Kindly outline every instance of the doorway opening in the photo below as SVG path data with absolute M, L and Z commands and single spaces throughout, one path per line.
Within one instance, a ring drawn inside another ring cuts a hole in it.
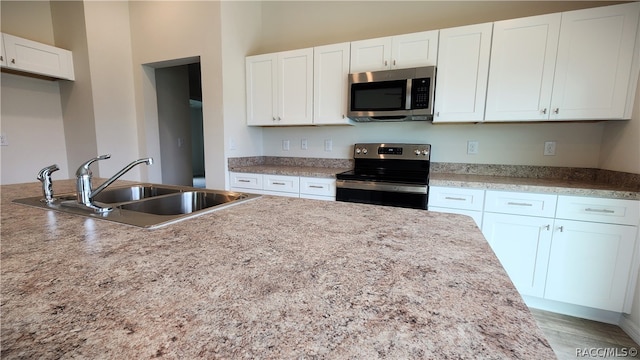
M 155 68 L 155 75 L 158 118 L 159 142 L 162 165 L 162 182 L 166 184 L 183 185 L 205 188 L 205 174 L 201 78 L 200 61 L 187 64 Z

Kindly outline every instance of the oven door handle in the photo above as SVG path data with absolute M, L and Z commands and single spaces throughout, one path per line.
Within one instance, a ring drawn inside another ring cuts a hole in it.
M 336 180 L 336 188 L 340 188 L 362 190 L 397 192 L 420 194 L 428 194 L 428 185 L 413 185 L 378 182 L 347 180 Z

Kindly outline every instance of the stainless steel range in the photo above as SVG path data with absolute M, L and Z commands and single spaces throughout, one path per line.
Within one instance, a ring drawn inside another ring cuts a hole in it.
M 421 209 L 427 209 L 428 198 L 431 145 L 425 144 L 370 143 L 354 144 L 354 159 L 355 165 L 353 170 L 337 174 L 336 191 L 336 201 L 342 201 Z

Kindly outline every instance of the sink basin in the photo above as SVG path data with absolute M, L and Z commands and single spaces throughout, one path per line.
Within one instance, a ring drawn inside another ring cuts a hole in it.
M 110 189 L 108 188 L 94 197 L 94 200 L 100 202 L 109 204 L 127 202 L 135 200 L 139 200 L 151 197 L 162 195 L 178 193 L 182 190 L 178 188 L 168 187 L 163 187 L 152 185 L 134 185 L 134 186 Z
M 134 202 L 118 206 L 122 209 L 158 215 L 174 215 L 187 214 L 236 201 L 247 197 L 246 194 L 223 192 L 201 191 L 190 191 L 151 199 L 144 201 Z
M 85 207 L 77 204 L 75 193 L 55 194 L 56 200 L 52 203 L 45 203 L 40 196 L 13 200 L 13 202 L 36 207 L 79 215 L 146 228 L 156 228 L 204 214 L 260 197 L 260 195 L 217 190 L 202 189 L 182 186 L 147 184 L 137 184 L 132 186 L 108 188 L 97 195 L 94 199 L 97 205 L 113 207 L 113 211 L 106 213 L 96 213 Z

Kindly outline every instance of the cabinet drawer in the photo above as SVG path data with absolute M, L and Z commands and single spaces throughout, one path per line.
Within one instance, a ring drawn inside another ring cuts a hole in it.
M 300 194 L 315 195 L 331 197 L 335 197 L 336 193 L 335 186 L 336 179 L 326 178 L 300 177 Z
M 269 175 L 263 175 L 264 186 L 264 190 L 271 191 L 291 193 L 299 194 L 300 187 L 299 186 L 299 177 L 295 176 Z
M 513 192 L 495 191 L 487 191 L 485 198 L 485 211 L 510 214 L 546 217 L 554 217 L 558 195 Z
M 557 218 L 575 220 L 579 220 L 608 223 L 630 225 L 638 225 L 640 217 L 640 201 L 635 200 L 613 199 L 596 198 L 575 196 L 565 196 L 561 195 L 558 198 Z
M 263 174 L 239 173 L 230 173 L 231 179 L 231 187 L 238 188 L 255 189 L 262 190 L 263 186 Z
M 435 187 L 433 186 L 429 188 L 429 208 L 433 207 L 443 207 L 457 209 L 467 210 L 482 211 L 484 200 L 484 190 L 478 189 L 453 188 L 447 187 Z

